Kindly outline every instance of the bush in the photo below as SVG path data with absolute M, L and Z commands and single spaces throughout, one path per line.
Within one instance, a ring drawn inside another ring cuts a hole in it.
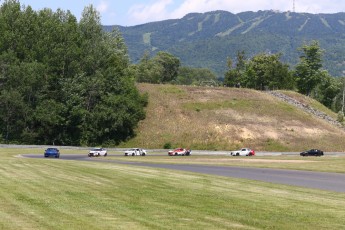
M 338 112 L 337 121 L 342 122 L 344 121 L 344 113 L 341 111 Z
M 163 147 L 165 149 L 171 149 L 172 148 L 172 144 L 169 142 L 167 143 L 165 143 Z

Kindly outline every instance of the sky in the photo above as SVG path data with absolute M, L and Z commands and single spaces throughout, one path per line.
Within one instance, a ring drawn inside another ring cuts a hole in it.
M 40 10 L 48 7 L 54 11 L 59 8 L 63 10 L 70 10 L 79 20 L 85 6 L 93 5 L 100 13 L 102 25 L 113 25 L 130 26 L 142 24 L 149 22 L 166 20 L 167 19 L 179 19 L 189 13 L 202 13 L 217 10 L 224 10 L 233 13 L 237 13 L 247 11 L 270 10 L 278 10 L 283 12 L 288 11 L 293 11 L 293 4 L 296 12 L 319 13 L 332 13 L 345 12 L 345 5 L 344 0 L 295 0 L 295 5 L 293 0 L 19 0 L 21 5 L 30 6 L 35 10 Z M 0 0 L 1 5 L 4 0 Z

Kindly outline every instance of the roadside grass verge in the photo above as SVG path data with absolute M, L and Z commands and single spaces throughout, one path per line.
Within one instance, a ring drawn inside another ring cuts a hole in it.
M 99 159 L 113 161 L 140 162 L 163 164 L 195 164 L 208 165 L 231 166 L 269 168 L 273 168 L 314 171 L 329 172 L 345 173 L 345 155 L 327 155 L 320 157 L 304 157 L 292 155 L 263 156 L 245 157 L 235 157 L 228 155 L 198 155 L 184 156 L 168 156 L 167 151 L 161 152 L 151 152 L 148 149 L 148 155 L 144 157 L 140 156 L 134 156 L 136 157 L 129 156 L 125 157 L 123 151 L 108 150 L 108 156 L 106 157 L 94 158 L 95 161 Z M 0 156 L 10 156 L 22 154 L 34 154 L 43 155 L 44 149 L 46 148 L 0 148 Z M 88 150 L 82 149 L 71 149 L 65 148 L 60 150 L 62 156 L 66 154 L 81 154 L 87 156 Z M 159 155 L 164 154 L 163 157 Z
M 138 156 L 134 157 L 129 156 L 127 157 L 109 157 L 106 159 L 110 160 L 134 162 L 141 162 L 163 164 L 190 164 L 207 165 L 230 166 L 248 167 L 265 168 L 285 169 L 298 170 L 313 171 L 328 172 L 345 173 L 345 156 L 334 156 L 312 157 L 305 157 L 285 155 L 277 156 L 264 156 L 244 157 L 222 156 L 203 155 L 181 156 L 151 156 L 142 157 Z
M 28 152 L 18 150 L 14 153 L 8 153 L 7 149 L 1 149 L 0 158 L 0 229 L 137 229 L 313 229 L 344 229 L 345 223 L 345 194 L 247 180 L 168 170 L 142 167 L 120 165 L 113 163 L 66 161 L 59 159 L 31 159 L 14 157 L 15 155 Z M 181 156 L 180 160 L 188 159 Z
M 9 146 L 9 147 L 4 148 L 0 148 L 0 156 L 10 156 L 22 154 L 41 154 L 43 157 L 44 152 L 47 147 L 36 147 L 26 148 L 28 147 L 18 148 Z M 56 147 L 60 150 L 60 154 L 84 154 L 87 156 L 88 153 L 91 148 L 70 148 L 58 146 L 54 146 Z

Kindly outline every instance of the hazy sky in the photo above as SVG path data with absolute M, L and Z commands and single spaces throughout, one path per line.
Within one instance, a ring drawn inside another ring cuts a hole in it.
M 246 11 L 271 10 L 288 11 L 292 11 L 293 7 L 293 0 L 19 0 L 21 4 L 26 6 L 30 5 L 35 10 L 39 10 L 45 8 L 50 8 L 55 11 L 58 7 L 64 10 L 69 10 L 79 19 L 85 6 L 92 5 L 97 8 L 101 15 L 102 25 L 116 25 L 129 26 L 141 24 L 148 22 L 181 18 L 185 15 L 192 12 L 196 12 L 200 13 L 217 10 L 223 10 L 235 13 Z M 323 13 L 330 13 L 345 12 L 345 0 L 295 0 L 295 6 L 296 12 Z M 0 4 L 4 1 L 0 0 Z

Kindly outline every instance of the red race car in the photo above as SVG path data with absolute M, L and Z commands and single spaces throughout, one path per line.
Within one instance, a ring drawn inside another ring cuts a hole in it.
M 187 156 L 191 155 L 191 150 L 182 148 L 176 148 L 176 149 L 168 151 L 168 155 L 171 156 Z

